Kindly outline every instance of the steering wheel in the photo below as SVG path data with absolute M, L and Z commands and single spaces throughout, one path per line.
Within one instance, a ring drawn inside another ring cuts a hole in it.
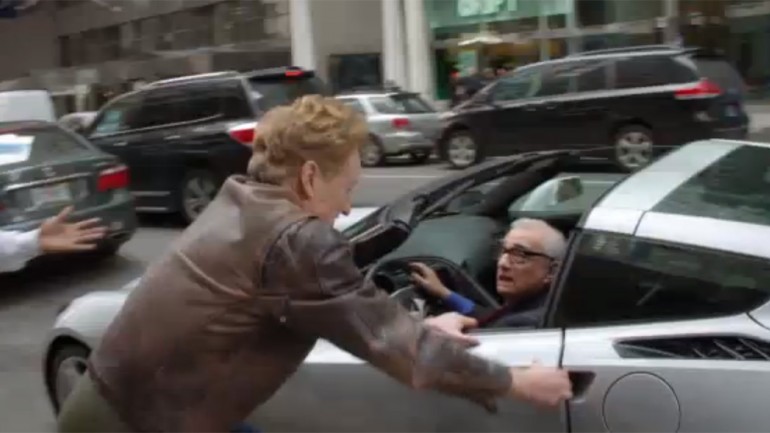
M 448 269 L 452 275 L 454 285 L 460 284 L 467 288 L 467 292 L 473 293 L 474 301 L 485 306 L 496 307 L 499 303 L 457 265 L 442 258 L 430 256 L 422 256 L 382 261 L 371 266 L 365 276 L 365 280 L 389 292 L 391 298 L 400 303 L 412 315 L 419 320 L 453 311 L 440 300 L 428 294 L 412 281 L 410 262 L 420 262 L 437 265 Z

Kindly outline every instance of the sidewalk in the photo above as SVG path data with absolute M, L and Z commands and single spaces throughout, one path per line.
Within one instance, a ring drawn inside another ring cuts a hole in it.
M 765 130 L 770 130 L 770 104 L 758 104 L 746 104 L 746 110 L 751 118 L 750 131 L 751 133 L 766 132 L 770 132 Z

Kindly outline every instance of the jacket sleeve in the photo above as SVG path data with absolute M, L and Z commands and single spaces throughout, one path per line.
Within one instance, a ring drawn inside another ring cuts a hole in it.
M 431 330 L 415 319 L 397 303 L 391 300 L 385 292 L 366 282 L 354 263 L 350 246 L 345 238 L 328 224 L 314 219 L 295 224 L 285 231 L 268 251 L 262 269 L 262 288 L 266 296 L 286 295 L 286 307 L 280 321 L 298 333 L 314 338 L 323 338 L 355 356 L 364 360 L 407 386 L 418 389 L 430 389 L 465 398 L 481 405 L 493 413 L 496 409 L 495 399 L 507 393 L 511 385 L 510 371 L 507 367 L 470 354 L 465 348 L 441 333 Z
M 39 255 L 38 230 L 34 230 L 27 232 L 0 231 L 0 272 L 12 272 L 20 270 L 25 267 L 28 261 Z

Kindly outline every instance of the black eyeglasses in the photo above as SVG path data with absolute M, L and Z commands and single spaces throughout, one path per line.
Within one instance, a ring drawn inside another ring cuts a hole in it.
M 504 255 L 508 255 L 510 261 L 516 264 L 522 264 L 530 262 L 534 258 L 541 257 L 549 260 L 549 261 L 554 259 L 552 257 L 544 253 L 536 252 L 520 246 L 515 246 L 510 248 L 500 245 L 500 256 Z

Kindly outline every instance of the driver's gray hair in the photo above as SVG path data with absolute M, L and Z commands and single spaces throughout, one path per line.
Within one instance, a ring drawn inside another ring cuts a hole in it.
M 545 254 L 553 258 L 558 260 L 562 259 L 566 252 L 566 240 L 563 234 L 558 230 L 543 220 L 528 218 L 519 218 L 510 225 L 511 230 L 515 229 L 537 231 L 543 235 L 542 241 Z

